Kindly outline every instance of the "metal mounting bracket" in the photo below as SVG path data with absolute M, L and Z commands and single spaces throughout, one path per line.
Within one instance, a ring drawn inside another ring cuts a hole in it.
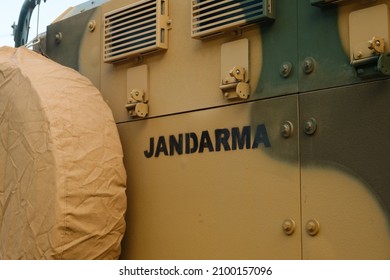
M 356 70 L 358 77 L 365 78 L 374 77 L 384 75 L 389 75 L 387 54 L 388 50 L 389 35 L 389 24 L 388 5 L 384 4 L 378 5 L 358 10 L 351 12 L 349 16 L 349 30 L 350 58 L 351 64 Z
M 138 117 L 143 118 L 147 116 L 149 111 L 149 105 L 147 104 L 149 100 L 149 81 L 148 68 L 146 64 L 127 69 L 127 78 L 126 103 L 125 107 L 128 112 L 129 117 Z
M 220 88 L 223 92 L 223 96 L 227 99 L 248 99 L 250 95 L 249 76 L 250 78 L 249 67 L 249 42 L 247 38 L 238 40 L 222 44 L 221 49 L 221 78 Z

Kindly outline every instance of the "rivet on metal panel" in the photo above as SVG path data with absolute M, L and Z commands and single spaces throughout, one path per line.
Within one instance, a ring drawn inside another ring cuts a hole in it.
M 287 138 L 291 137 L 293 133 L 293 125 L 290 121 L 286 121 L 282 123 L 280 132 L 282 137 Z
M 55 42 L 56 44 L 60 44 L 62 41 L 63 37 L 61 32 L 58 32 L 55 36 Z
M 306 231 L 310 236 L 314 236 L 317 235 L 320 229 L 320 225 L 318 221 L 314 219 L 310 219 L 306 224 Z
M 91 20 L 88 24 L 88 29 L 91 33 L 92 32 L 95 30 L 96 26 L 96 22 L 95 20 Z
M 284 78 L 286 78 L 290 75 L 292 68 L 292 63 L 290 62 L 283 62 L 279 70 L 280 75 Z
M 309 118 L 304 124 L 304 132 L 308 135 L 313 135 L 315 132 L 317 128 L 317 122 L 315 118 Z
M 308 57 L 304 59 L 302 66 L 302 68 L 305 74 L 310 74 L 314 71 L 315 67 L 315 62 L 314 58 L 310 57 Z
M 285 221 L 284 219 L 282 226 L 283 230 L 286 235 L 292 235 L 294 233 L 296 225 L 295 226 L 295 221 L 291 219 L 286 219 Z

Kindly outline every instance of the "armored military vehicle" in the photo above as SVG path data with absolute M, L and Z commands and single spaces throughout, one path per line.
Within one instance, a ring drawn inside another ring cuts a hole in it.
M 126 231 L 123 237 L 121 259 L 390 259 L 390 128 L 390 89 L 389 0 L 225 0 L 96 0 L 83 3 L 66 11 L 47 27 L 47 32 L 34 41 L 34 49 L 55 62 L 74 69 L 89 79 L 100 92 L 112 111 L 120 137 L 127 176 L 127 194 Z M 17 33 L 16 47 L 27 43 L 28 29 L 21 24 Z

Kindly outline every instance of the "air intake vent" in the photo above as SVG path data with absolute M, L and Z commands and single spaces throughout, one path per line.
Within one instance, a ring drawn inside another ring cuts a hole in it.
M 254 23 L 270 21 L 274 19 L 273 11 L 272 0 L 246 0 L 242 1 L 234 0 L 227 0 L 223 1 L 217 0 L 192 0 L 192 24 L 191 29 L 193 38 L 201 39 L 226 32 L 234 29 L 241 28 Z
M 109 12 L 104 15 L 104 40 L 103 44 L 104 54 L 104 61 L 111 63 L 127 59 L 131 57 L 144 55 L 148 53 L 160 50 L 167 49 L 168 43 L 168 0 L 145 0 L 134 3 L 113 11 Z

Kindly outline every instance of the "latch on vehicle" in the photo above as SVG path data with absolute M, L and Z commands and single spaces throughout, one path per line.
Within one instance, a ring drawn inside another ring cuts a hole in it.
M 390 54 L 387 48 L 389 32 L 388 9 L 386 4 L 382 4 L 371 7 L 351 12 L 349 19 L 349 33 L 351 65 L 354 66 L 359 77 L 366 77 L 382 75 L 390 75 L 390 67 L 389 58 Z
M 220 88 L 222 91 L 225 98 L 230 99 L 248 99 L 250 95 L 249 76 L 250 78 L 249 67 L 249 43 L 248 39 L 242 39 L 224 44 L 221 47 L 221 79 Z
M 129 113 L 129 116 L 138 117 L 145 117 L 148 113 L 148 104 L 146 104 L 147 100 L 146 99 L 145 91 L 141 89 L 132 89 L 128 94 L 127 103 L 125 106 Z
M 149 105 L 147 104 L 149 100 L 149 84 L 148 80 L 149 78 L 147 65 L 140 65 L 140 66 L 129 68 L 127 71 L 127 78 L 126 103 L 125 107 L 128 111 L 129 117 L 138 117 L 142 118 L 146 117 L 149 111 Z
M 224 78 L 221 83 L 220 88 L 223 92 L 225 97 L 231 99 L 229 98 L 233 98 L 248 99 L 250 92 L 250 88 L 247 82 L 247 78 L 246 69 L 241 66 L 235 66 L 229 71 L 229 75 Z

